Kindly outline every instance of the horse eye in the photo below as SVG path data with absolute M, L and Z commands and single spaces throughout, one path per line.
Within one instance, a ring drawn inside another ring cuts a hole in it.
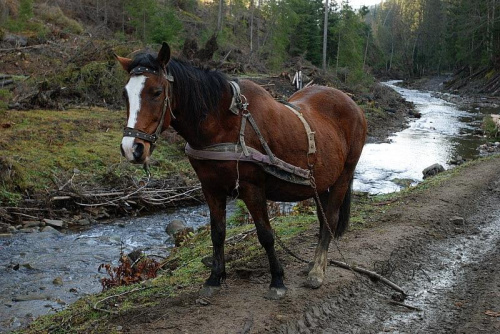
M 155 90 L 153 97 L 157 98 L 161 96 L 160 95 L 162 94 L 162 91 L 160 90 L 156 91 Z

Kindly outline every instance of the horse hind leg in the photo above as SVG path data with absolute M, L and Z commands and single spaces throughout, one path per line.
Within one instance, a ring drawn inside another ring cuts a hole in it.
M 347 228 L 350 214 L 350 208 L 352 184 L 352 177 L 349 179 L 339 179 L 335 185 L 330 188 L 331 191 L 320 194 L 320 204 L 316 199 L 317 207 L 317 213 L 320 224 L 320 234 L 318 244 L 315 251 L 314 261 L 306 282 L 307 286 L 314 289 L 319 288 L 324 282 L 326 268 L 328 259 L 327 258 L 329 245 L 332 238 L 339 238 Z M 324 221 L 325 216 L 328 221 Z

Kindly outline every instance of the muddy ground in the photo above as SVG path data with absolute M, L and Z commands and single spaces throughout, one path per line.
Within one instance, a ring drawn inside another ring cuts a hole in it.
M 264 255 L 240 270 L 229 271 L 226 283 L 218 294 L 200 303 L 197 287 L 189 288 L 176 299 L 166 299 L 159 305 L 152 307 L 140 307 L 115 317 L 111 323 L 120 331 L 126 333 L 375 333 L 383 332 L 402 333 L 492 333 L 500 331 L 500 201 L 500 155 L 490 160 L 474 164 L 437 186 L 412 193 L 399 202 L 380 206 L 381 215 L 369 219 L 371 227 L 348 232 L 337 245 L 331 245 L 329 257 L 377 271 L 401 286 L 409 295 L 404 302 L 419 310 L 391 304 L 395 291 L 349 271 L 331 266 L 327 268 L 328 282 L 318 290 L 311 290 L 303 286 L 305 280 L 304 265 L 278 249 L 285 268 L 288 293 L 283 300 L 275 301 L 264 299 L 269 279 L 267 260 Z M 290 248 L 304 258 L 312 259 L 317 229 L 312 229 L 291 243 Z

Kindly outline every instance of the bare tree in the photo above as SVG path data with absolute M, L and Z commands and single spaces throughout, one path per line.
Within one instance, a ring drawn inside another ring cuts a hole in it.
M 324 11 L 324 17 L 323 38 L 323 51 L 322 68 L 324 72 L 326 71 L 327 45 L 328 21 L 329 0 L 325 0 Z

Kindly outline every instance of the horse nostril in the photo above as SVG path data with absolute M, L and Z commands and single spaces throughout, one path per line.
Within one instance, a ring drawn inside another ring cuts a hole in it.
M 125 157 L 125 153 L 123 147 L 123 145 L 120 145 L 120 148 L 121 154 L 124 158 Z
M 133 148 L 133 156 L 136 161 L 139 161 L 141 158 L 143 154 L 144 150 L 144 145 L 140 143 L 134 143 Z

